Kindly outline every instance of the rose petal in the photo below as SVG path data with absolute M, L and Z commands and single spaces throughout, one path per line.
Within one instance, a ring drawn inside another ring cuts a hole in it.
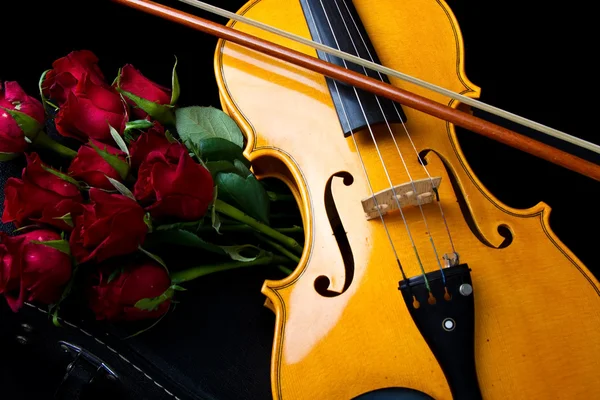
M 79 51 L 74 51 L 63 57 L 53 62 L 53 69 L 46 74 L 42 87 L 43 93 L 61 105 L 67 100 L 68 96 L 74 89 L 78 82 L 84 75 L 88 75 L 93 83 L 99 85 L 106 84 L 102 72 L 98 66 L 98 59 L 90 50 L 83 50 Z
M 144 221 L 144 211 L 138 203 L 127 197 L 120 194 L 111 194 L 92 187 L 90 191 L 90 199 L 92 203 L 85 205 L 82 214 L 77 216 L 75 226 L 71 238 L 73 253 L 79 263 L 91 260 L 99 262 L 111 257 L 135 252 L 145 239 L 148 229 Z
M 45 119 L 45 111 L 40 101 L 33 97 L 28 96 L 16 81 L 6 81 L 4 95 L 6 102 L 10 103 L 11 107 L 2 106 L 8 108 L 22 112 L 35 119 L 42 124 Z M 15 103 L 18 103 L 19 107 L 17 108 Z
M 109 190 L 114 190 L 113 186 L 106 177 L 107 176 L 118 181 L 123 181 L 117 170 L 112 167 L 96 150 L 86 145 L 80 147 L 77 155 L 68 168 L 68 172 L 75 178 L 82 180 L 91 186 Z M 95 145 L 111 154 L 117 155 L 122 161 L 126 162 L 126 157 L 125 153 L 111 147 L 96 142 Z
M 121 73 L 120 85 L 122 89 L 142 98 L 161 104 L 170 104 L 171 90 L 152 81 L 147 78 L 137 69 L 132 64 L 127 64 L 122 68 Z
M 27 183 L 31 184 L 60 196 L 70 198 L 77 201 L 82 201 L 82 197 L 80 191 L 74 184 L 59 177 L 46 170 L 44 167 L 48 168 L 49 167 L 43 164 L 38 154 L 34 152 L 27 155 L 27 166 L 24 171 L 23 176 L 23 180 Z
M 131 159 L 131 164 L 133 168 L 139 168 L 142 163 L 152 151 L 159 151 L 164 154 L 170 145 L 164 134 L 164 128 L 158 124 L 158 127 L 150 128 L 147 132 L 143 132 L 131 145 L 130 149 Z
M 106 143 L 112 143 L 113 139 L 110 131 L 109 124 L 119 132 L 123 132 L 127 119 L 127 110 L 119 94 L 92 84 L 88 79 L 86 85 L 81 86 L 81 91 L 85 87 L 90 93 L 79 91 L 75 94 L 70 92 L 66 101 L 60 108 L 55 120 L 57 129 L 61 135 L 87 141 L 88 137 Z

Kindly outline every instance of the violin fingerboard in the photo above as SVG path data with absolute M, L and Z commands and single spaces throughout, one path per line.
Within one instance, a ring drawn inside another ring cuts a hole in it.
M 351 1 L 300 0 L 301 5 L 313 40 L 373 62 L 380 64 L 380 61 L 356 10 Z M 406 117 L 400 104 L 387 99 L 334 80 L 326 78 L 328 86 L 345 137 L 365 127 L 383 123 L 395 123 L 406 122 Z M 389 84 L 388 77 L 380 73 L 317 50 L 318 58 Z

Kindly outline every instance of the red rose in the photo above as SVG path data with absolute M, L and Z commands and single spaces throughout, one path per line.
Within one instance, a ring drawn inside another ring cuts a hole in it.
M 99 60 L 90 50 L 83 50 L 79 51 L 73 51 L 66 56 L 54 61 L 52 70 L 47 73 L 42 84 L 44 95 L 61 104 L 67 100 L 68 96 L 75 88 L 84 75 L 88 75 L 93 83 L 97 85 L 102 85 L 105 83 L 103 74 L 97 64 Z
M 158 150 L 162 152 L 166 151 L 170 144 L 164 133 L 164 128 L 159 124 L 155 122 L 154 126 L 147 131 L 142 133 L 134 142 L 132 142 L 129 150 L 131 157 L 131 165 L 134 169 L 139 167 L 151 151 Z
M 170 287 L 171 283 L 168 273 L 163 267 L 149 261 L 126 266 L 120 274 L 108 282 L 114 268 L 101 268 L 96 275 L 89 294 L 89 303 L 98 320 L 120 321 L 124 320 L 129 321 L 151 318 L 158 318 L 168 311 L 171 302 L 169 298 L 159 305 L 155 310 L 147 311 L 136 308 L 135 304 L 141 299 L 157 297 L 161 295 Z
M 11 309 L 16 312 L 20 309 L 25 301 L 38 301 L 44 304 L 53 304 L 60 298 L 64 287 L 71 277 L 71 261 L 68 255 L 54 248 L 41 244 L 31 243 L 31 241 L 48 241 L 61 239 L 59 234 L 51 230 L 41 229 L 12 237 L 0 232 L 0 294 L 4 295 Z
M 80 264 L 93 259 L 98 263 L 113 256 L 123 255 L 135 252 L 144 240 L 148 229 L 144 219 L 145 212 L 137 202 L 120 194 L 110 194 L 99 189 L 91 188 L 89 192 L 91 203 L 82 205 L 73 219 L 75 225 L 70 238 L 70 245 L 72 254 Z
M 27 147 L 24 133 L 12 116 L 4 109 L 12 110 L 21 112 L 33 118 L 43 125 L 45 118 L 45 112 L 41 103 L 36 99 L 27 95 L 16 81 L 6 81 L 4 87 L 0 81 L 0 152 L 9 153 L 23 153 Z
M 70 164 L 68 171 L 73 177 L 83 181 L 91 186 L 108 190 L 114 190 L 115 188 L 106 177 L 107 176 L 122 183 L 122 179 L 118 171 L 114 168 L 92 147 L 88 145 L 84 145 L 79 148 L 77 155 Z M 115 155 L 124 162 L 126 162 L 126 153 L 114 148 L 92 140 L 94 145 L 110 154 Z
M 84 75 L 75 88 L 74 92 L 68 93 L 66 102 L 61 106 L 55 120 L 57 131 L 64 136 L 86 141 L 90 138 L 106 143 L 113 141 L 109 128 L 109 124 L 122 134 L 128 120 L 127 108 L 120 95 L 110 86 L 96 84 L 89 75 Z
M 154 218 L 171 217 L 186 221 L 198 220 L 205 214 L 209 204 L 213 198 L 213 182 L 210 172 L 203 166 L 193 161 L 184 145 L 177 143 L 173 143 L 164 151 L 156 150 L 150 153 L 140 167 L 137 180 L 134 187 L 134 196 L 143 204 L 147 204 L 146 209 Z
M 57 219 L 73 211 L 76 206 L 83 201 L 80 191 L 76 185 L 65 180 L 48 171 L 49 168 L 42 163 L 36 152 L 27 155 L 27 166 L 23 169 L 22 180 L 12 177 L 7 180 L 4 188 L 5 194 L 4 208 L 2 219 L 4 223 L 13 222 L 18 227 L 29 221 L 45 223 L 67 231 L 72 228 L 62 220 Z
M 142 98 L 162 105 L 166 105 L 170 104 L 171 98 L 171 91 L 170 89 L 157 84 L 144 76 L 140 71 L 135 68 L 131 64 L 127 64 L 121 69 L 120 84 L 120 88 L 123 90 Z M 144 119 L 148 115 L 144 111 L 136 107 L 136 103 L 129 99 L 128 102 L 133 108 L 133 113 L 137 118 Z

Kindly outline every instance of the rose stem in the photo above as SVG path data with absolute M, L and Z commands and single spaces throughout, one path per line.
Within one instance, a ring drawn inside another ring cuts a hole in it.
M 280 194 L 273 192 L 268 192 L 270 197 L 272 201 L 296 201 L 295 197 L 293 195 L 289 194 Z
M 285 267 L 281 265 L 280 264 L 277 268 L 288 275 L 292 274 L 293 271 L 288 268 Z
M 300 258 L 285 248 L 281 245 L 257 233 L 254 235 L 261 241 L 271 246 L 275 249 L 282 253 L 284 255 L 297 264 L 300 262 Z
M 301 254 L 303 249 L 296 240 L 283 234 L 263 223 L 253 218 L 232 206 L 226 203 L 221 200 L 217 199 L 214 204 L 217 211 L 246 224 L 250 226 L 281 243 L 285 246 L 299 254 Z
M 171 277 L 172 284 L 177 284 L 188 281 L 216 272 L 224 271 L 238 268 L 247 267 L 277 263 L 285 263 L 290 261 L 286 257 L 273 255 L 267 255 L 248 262 L 238 261 L 214 265 L 208 265 L 195 267 L 173 273 Z
M 40 131 L 33 142 L 34 145 L 52 150 L 62 156 L 68 158 L 72 159 L 77 156 L 77 152 L 59 143 L 52 139 L 44 132 Z
M 156 230 L 184 229 L 196 232 L 211 232 L 215 229 L 211 226 L 205 225 L 199 225 L 199 221 L 195 221 L 193 222 L 177 223 L 176 226 L 164 225 L 158 226 Z M 255 229 L 245 224 L 233 224 L 231 225 L 223 225 L 218 229 L 222 232 L 255 232 Z M 272 228 L 281 233 L 303 233 L 303 228 L 299 226 L 291 226 L 293 227 L 279 228 Z

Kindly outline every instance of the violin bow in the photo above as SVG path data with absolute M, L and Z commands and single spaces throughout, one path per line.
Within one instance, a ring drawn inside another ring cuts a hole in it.
M 403 105 L 428 114 L 555 164 L 600 182 L 600 166 L 576 156 L 465 112 L 422 96 L 325 61 L 203 18 L 148 0 L 112 0 L 112 1 L 217 37 L 313 71 L 339 81 L 387 98 Z M 374 64 L 351 55 L 265 25 L 195 0 L 178 0 L 180 1 L 232 19 L 241 20 L 267 30 L 281 34 L 293 40 L 305 42 L 312 47 L 319 48 L 327 52 L 374 69 L 424 86 L 424 82 L 384 67 Z M 582 140 L 545 126 L 447 90 L 428 84 L 429 89 L 437 91 L 446 91 L 449 97 L 459 99 L 464 103 L 493 113 L 540 131 L 600 153 L 600 146 Z

